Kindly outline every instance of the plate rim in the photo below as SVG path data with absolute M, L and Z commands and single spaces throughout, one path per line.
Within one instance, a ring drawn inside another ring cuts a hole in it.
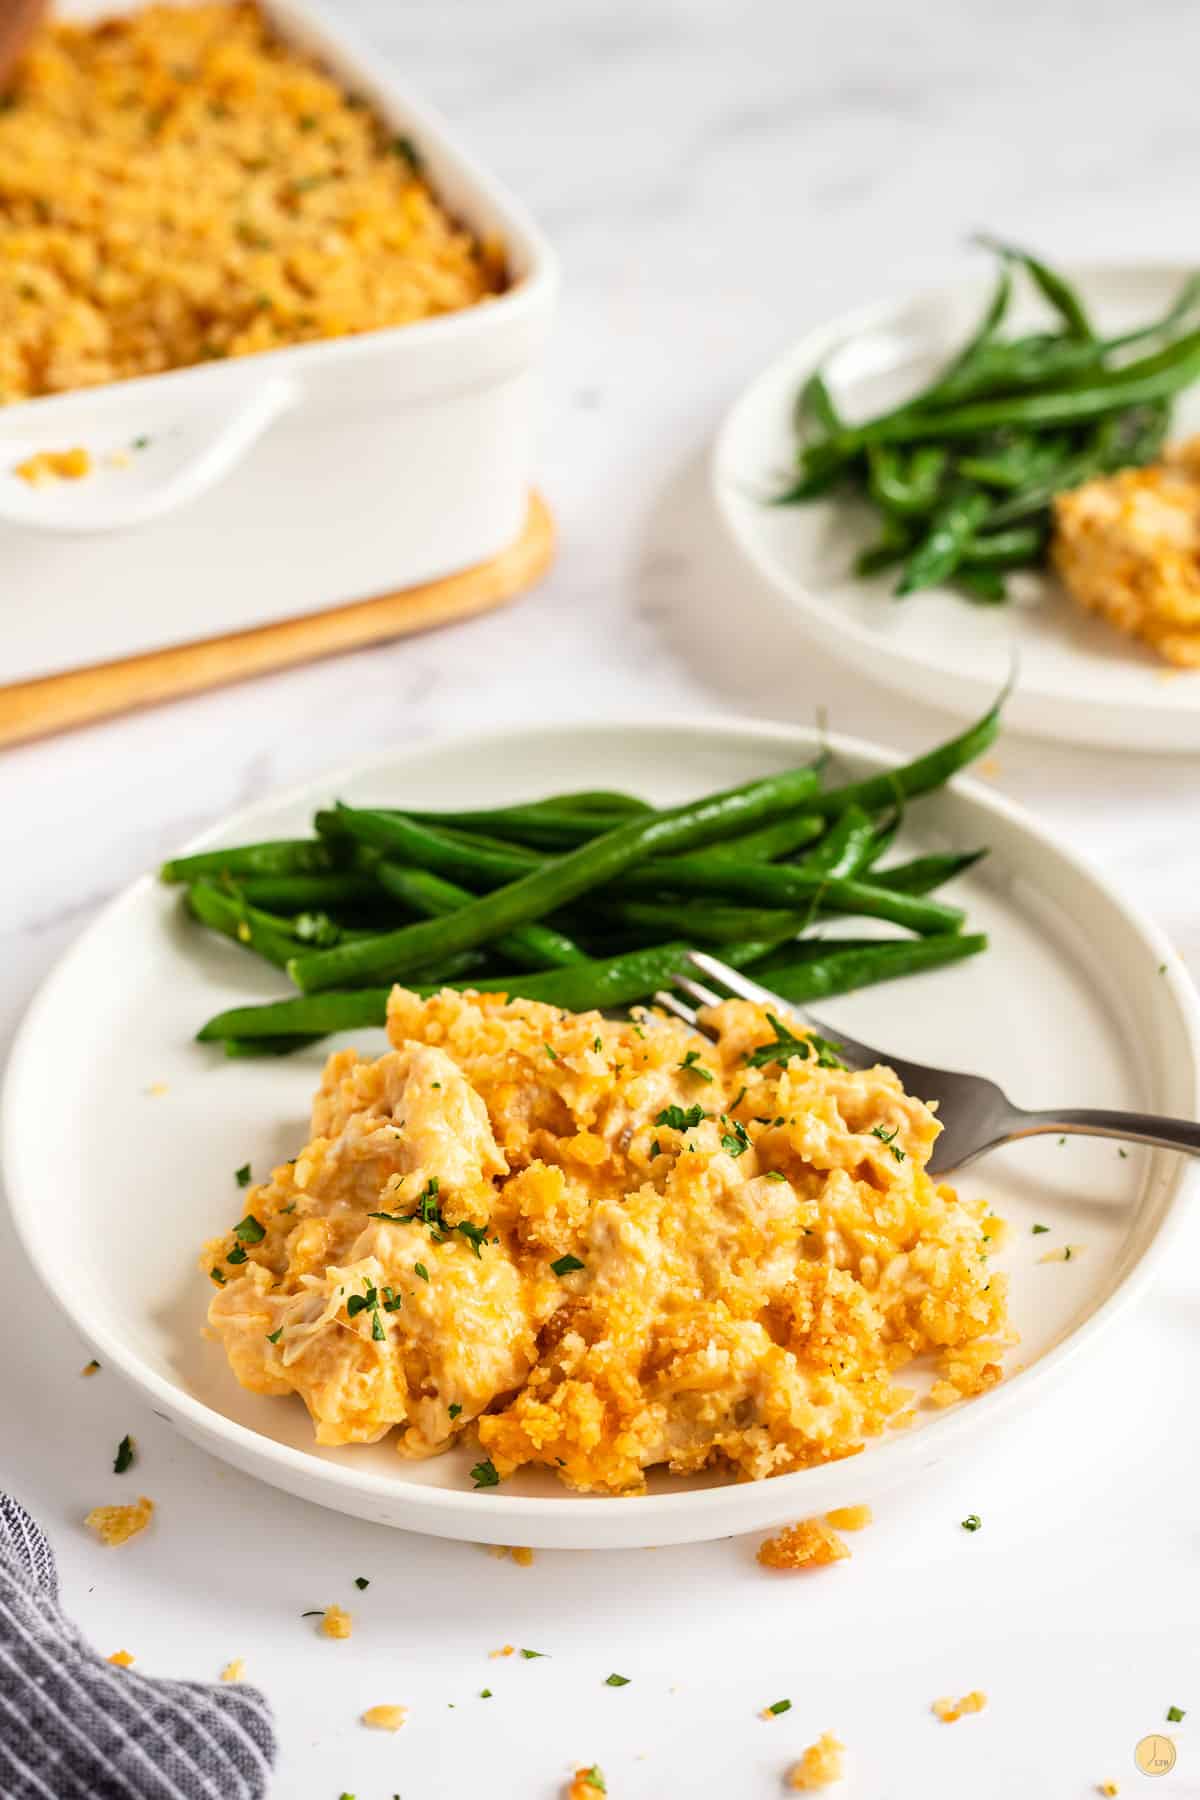
M 629 1496 L 559 1495 L 544 1497 L 430 1487 L 395 1476 L 331 1462 L 237 1422 L 147 1365 L 116 1331 L 67 1309 L 53 1286 L 51 1260 L 38 1246 L 36 1184 L 23 1182 L 17 1101 L 26 1063 L 35 1051 L 41 1019 L 114 915 L 137 906 L 158 885 L 155 873 L 144 873 L 111 897 L 45 973 L 24 1013 L 11 1046 L 0 1092 L 0 1158 L 8 1209 L 22 1251 L 49 1297 L 104 1360 L 194 1442 L 255 1477 L 328 1506 L 378 1518 L 369 1508 L 384 1503 L 403 1515 L 378 1521 L 446 1537 L 513 1542 L 516 1528 L 548 1527 L 547 1543 L 590 1542 L 612 1548 L 652 1541 L 697 1541 L 820 1511 L 823 1480 L 841 1464 L 818 1465 L 759 1482 L 725 1481 L 711 1488 Z M 520 722 L 434 737 L 411 749 L 397 744 L 262 796 L 196 833 L 176 854 L 210 847 L 262 814 L 307 801 L 315 790 L 445 751 L 459 753 L 536 737 L 561 737 L 563 729 L 602 736 L 638 732 L 811 748 L 816 744 L 880 767 L 897 766 L 905 757 L 871 741 L 810 726 L 733 714 L 668 713 L 653 719 L 629 711 L 591 720 Z M 904 1479 L 906 1465 L 935 1462 L 984 1418 L 998 1422 L 1015 1411 L 1015 1397 L 1030 1398 L 1144 1293 L 1181 1228 L 1188 1187 L 1200 1186 L 1200 1163 L 1183 1155 L 1168 1175 L 1162 1215 L 1152 1234 L 1111 1292 L 1085 1319 L 1029 1366 L 1015 1369 L 996 1388 L 934 1418 L 917 1433 L 894 1432 L 869 1441 L 863 1485 L 879 1491 Z M 1192 1110 L 1200 1116 L 1200 1001 L 1181 958 L 1160 926 L 1085 854 L 1059 842 L 1034 814 L 975 778 L 959 773 L 948 786 L 1033 840 L 1116 907 L 1134 933 L 1167 971 L 1166 993 L 1192 1056 Z
M 887 642 L 887 657 L 879 658 L 881 641 L 870 627 L 847 615 L 839 619 L 826 614 L 819 588 L 800 576 L 788 579 L 754 531 L 742 523 L 739 503 L 750 496 L 735 491 L 732 445 L 745 415 L 789 378 L 794 384 L 838 343 L 884 327 L 902 313 L 955 300 L 980 299 L 987 291 L 988 277 L 960 275 L 937 283 L 906 286 L 815 321 L 780 349 L 743 384 L 723 412 L 707 457 L 707 491 L 727 541 L 799 626 L 835 658 L 893 693 L 922 697 L 925 703 L 964 718 L 983 707 L 992 679 L 909 649 L 903 641 Z M 1066 684 L 1057 687 L 1018 679 L 1008 709 L 1009 729 L 1058 743 L 1078 743 L 1144 753 L 1196 754 L 1200 747 L 1200 678 L 1196 679 L 1194 704 L 1162 707 L 1163 693 L 1141 700 L 1078 699 Z M 1166 256 L 1069 260 L 1061 266 L 1071 280 L 1086 284 L 1156 274 L 1166 281 L 1183 282 L 1197 266 Z M 917 685 L 932 680 L 956 684 L 958 694 L 930 693 Z M 1177 672 L 1167 663 L 1146 669 L 1146 675 L 1160 684 Z M 1052 707 L 1058 717 L 1058 729 L 1031 716 Z M 1009 628 L 1009 654 L 1019 659 L 1019 634 Z M 1095 721 L 1097 713 L 1123 721 L 1115 731 Z M 1179 743 L 1180 732 L 1192 734 Z

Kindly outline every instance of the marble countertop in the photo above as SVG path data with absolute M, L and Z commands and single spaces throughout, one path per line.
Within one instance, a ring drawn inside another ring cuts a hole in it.
M 549 368 L 541 482 L 561 522 L 562 552 L 552 578 L 518 606 L 468 624 L 8 753 L 0 763 L 0 810 L 10 848 L 0 898 L 0 1024 L 6 1043 L 42 975 L 108 896 L 206 823 L 273 789 L 388 744 L 519 718 L 548 689 L 579 717 L 645 708 L 810 720 L 909 749 L 946 734 L 946 716 L 900 702 L 815 653 L 722 544 L 706 503 L 705 455 L 720 414 L 749 374 L 829 310 L 961 270 L 965 235 L 983 224 L 1072 255 L 1179 253 L 1194 241 L 1200 13 L 1180 0 L 1150 0 L 1142 10 L 1050 0 L 1036 10 L 960 0 L 887 10 L 865 0 L 647 0 L 339 2 L 537 212 L 565 260 L 566 292 Z M 847 1566 L 816 1579 L 768 1580 L 745 1541 L 635 1555 L 540 1553 L 532 1569 L 334 1516 L 259 1486 L 190 1448 L 107 1375 L 79 1382 L 83 1347 L 28 1274 L 5 1217 L 0 1220 L 9 1284 L 0 1330 L 2 1479 L 39 1515 L 57 1544 L 68 1602 L 103 1651 L 129 1647 L 145 1670 L 208 1679 L 237 1655 L 277 1704 L 284 1800 L 451 1800 L 469 1794 L 554 1800 L 575 1761 L 601 1763 L 612 1800 L 775 1795 L 798 1748 L 833 1727 L 852 1751 L 847 1797 L 1082 1800 L 1106 1779 L 1139 1793 L 1133 1747 L 1179 1705 L 1178 1764 L 1154 1795 L 1200 1796 L 1200 1544 L 1195 1389 L 1200 1373 L 1200 1222 L 1181 1236 L 1177 1266 L 1025 1426 L 883 1506 Z M 1194 762 L 1002 740 L 993 778 L 1125 887 L 1200 969 Z M 123 1432 L 137 1436 L 161 1523 L 124 1552 L 99 1551 L 79 1527 Z M 335 1598 L 354 1605 L 359 1629 L 345 1646 L 315 1641 L 297 1615 Z M 989 1710 L 948 1730 L 929 1718 L 931 1697 L 986 1688 Z M 363 1707 L 395 1698 L 412 1707 L 414 1723 L 394 1740 L 358 1728 Z M 488 1661 L 505 1641 L 551 1652 L 544 1662 Z M 766 1724 L 757 1709 L 786 1693 L 794 1710 Z

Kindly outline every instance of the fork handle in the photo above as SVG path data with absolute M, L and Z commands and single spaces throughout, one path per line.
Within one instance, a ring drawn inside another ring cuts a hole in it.
M 1149 1114 L 1098 1109 L 1062 1109 L 1057 1111 L 1019 1112 L 1011 1137 L 1016 1138 L 1051 1133 L 1088 1135 L 1134 1142 L 1154 1147 L 1176 1150 L 1200 1156 L 1200 1123 Z

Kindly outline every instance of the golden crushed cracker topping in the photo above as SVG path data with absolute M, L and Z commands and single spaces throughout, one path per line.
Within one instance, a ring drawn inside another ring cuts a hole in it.
M 957 1700 L 947 1697 L 939 1698 L 932 1703 L 931 1709 L 941 1722 L 948 1723 L 955 1722 L 964 1715 L 981 1712 L 987 1704 L 987 1696 L 982 1691 L 974 1690 Z
M 146 1528 L 155 1510 L 154 1502 L 143 1495 L 135 1504 L 95 1507 L 87 1514 L 84 1522 L 106 1546 L 115 1547 L 121 1545 Z
M 833 1784 L 843 1779 L 845 1772 L 845 1746 L 832 1732 L 824 1732 L 816 1742 L 805 1749 L 799 1761 L 792 1766 L 787 1775 L 787 1787 L 794 1791 L 813 1791 Z
M 405 1706 L 393 1704 L 379 1704 L 366 1709 L 361 1716 L 361 1722 L 366 1726 L 376 1729 L 392 1732 L 397 1732 L 403 1727 L 407 1719 L 408 1710 Z
M 834 1530 L 820 1519 L 808 1519 L 786 1528 L 775 1537 L 764 1540 L 757 1552 L 757 1560 L 764 1567 L 787 1570 L 819 1567 L 850 1558 L 851 1552 Z
M 256 5 L 208 1 L 194 6 L 151 4 L 95 25 L 54 24 L 38 33 L 16 72 L 0 122 L 0 404 L 218 359 L 405 324 L 474 305 L 504 290 L 503 248 L 477 239 L 444 210 L 424 178 L 419 146 L 387 125 L 301 51 L 282 43 Z
M 322 1634 L 332 1639 L 346 1639 L 351 1636 L 353 1625 L 352 1615 L 336 1603 L 332 1603 L 325 1609 L 319 1628 Z

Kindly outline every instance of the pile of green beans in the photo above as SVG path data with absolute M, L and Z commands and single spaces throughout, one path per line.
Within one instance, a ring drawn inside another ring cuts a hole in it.
M 798 474 L 775 503 L 794 504 L 839 492 L 856 493 L 879 514 L 879 536 L 856 559 L 855 572 L 864 576 L 897 567 L 896 596 L 951 582 L 975 602 L 998 603 L 1007 597 L 1005 573 L 1043 563 L 1052 528 L 1054 496 L 1092 478 L 1153 461 L 1161 452 L 1175 395 L 1200 376 L 1200 273 L 1190 277 L 1164 316 L 1120 337 L 1101 337 L 1075 289 L 1043 260 L 1010 245 L 984 240 L 1000 259 L 993 293 L 972 335 L 930 385 L 896 408 L 855 425 L 843 420 L 820 371 L 808 377 L 796 407 Z M 1018 271 L 1030 282 L 1054 316 L 1057 328 L 1001 338 Z
M 395 980 L 428 993 L 448 984 L 540 1000 L 577 1012 L 647 1002 L 678 973 L 687 947 L 708 947 L 797 1003 L 955 962 L 985 949 L 985 937 L 965 931 L 963 910 L 933 895 L 984 852 L 939 851 L 905 862 L 884 861 L 906 803 L 936 789 L 994 742 L 1000 703 L 969 729 L 902 767 L 839 787 L 823 785 L 824 759 L 667 809 L 612 792 L 566 793 L 521 806 L 439 813 L 337 804 L 316 814 L 314 836 L 241 845 L 172 859 L 159 870 L 163 882 L 182 885 L 187 916 L 286 973 L 298 991 L 289 997 L 226 1010 L 204 1024 L 197 1035 L 236 1056 L 287 1053 L 336 1031 L 384 1024 L 389 990 Z M 852 938 L 825 934 L 829 917 L 865 917 L 896 928 L 890 935 Z

